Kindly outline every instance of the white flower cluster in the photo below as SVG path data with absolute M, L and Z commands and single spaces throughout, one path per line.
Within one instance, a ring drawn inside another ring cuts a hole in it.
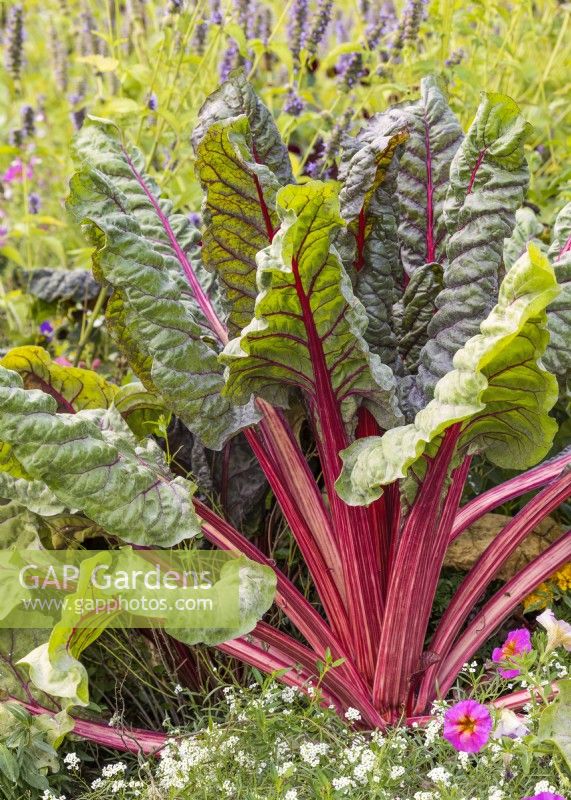
M 315 767 L 319 766 L 320 758 L 325 755 L 329 749 L 329 744 L 322 742 L 315 743 L 313 742 L 305 742 L 300 745 L 299 752 L 302 759 L 304 761 L 311 767 Z

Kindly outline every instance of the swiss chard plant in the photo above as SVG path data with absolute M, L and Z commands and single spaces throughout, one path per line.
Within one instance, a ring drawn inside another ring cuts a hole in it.
M 0 372 L 1 495 L 12 500 L 13 515 L 26 515 L 27 529 L 46 525 L 53 533 L 64 520 L 139 547 L 172 547 L 201 533 L 213 546 L 242 554 L 245 585 L 239 630 L 168 632 L 187 647 L 200 639 L 296 687 L 318 678 L 326 701 L 341 711 L 356 706 L 367 725 L 380 726 L 425 715 L 436 698 L 447 694 L 463 665 L 535 587 L 571 558 L 571 532 L 565 533 L 472 614 L 502 566 L 529 533 L 571 494 L 571 451 L 548 457 L 558 425 L 549 413 L 570 379 L 571 204 L 561 210 L 548 251 L 523 207 L 528 179 L 524 148 L 530 129 L 510 97 L 485 93 L 470 131 L 464 134 L 436 79 L 423 79 L 419 100 L 377 114 L 356 137 L 346 139 L 337 180 L 294 182 L 287 150 L 269 113 L 241 74 L 236 74 L 205 102 L 191 140 L 204 196 L 201 230 L 175 211 L 146 172 L 142 156 L 124 144 L 120 132 L 105 120 L 90 119 L 75 141 L 79 168 L 71 183 L 69 209 L 92 244 L 94 277 L 110 290 L 106 314 L 109 331 L 142 383 L 117 388 L 89 371 L 57 365 L 39 348 L 17 348 L 4 358 Z M 26 708 L 40 714 L 51 694 L 66 705 L 87 705 L 86 673 L 78 658 L 87 642 L 64 617 L 45 644 L 41 642 L 18 665 L 10 659 L 12 672 L 31 676 Z M 238 481 L 246 497 L 265 477 L 309 572 L 319 604 L 315 605 L 240 531 Z M 469 525 L 494 508 L 535 490 L 534 496 L 508 523 L 464 578 L 430 640 L 426 633 L 447 548 Z M 192 462 L 190 478 L 172 473 L 155 441 L 144 433 L 172 413 Z M 460 505 L 475 455 L 522 474 Z M 76 731 L 102 742 L 151 750 L 162 739 L 158 734 L 137 732 L 123 738 L 94 722 L 77 721 Z M 293 636 L 261 620 L 274 600 L 299 635 Z M 233 499 L 234 513 L 220 513 L 206 499 L 214 489 Z M 312 444 L 300 439 L 292 410 L 303 414 Z M 223 486 L 215 470 L 217 452 L 225 452 Z M 501 701 L 515 706 L 527 699 L 521 693 Z

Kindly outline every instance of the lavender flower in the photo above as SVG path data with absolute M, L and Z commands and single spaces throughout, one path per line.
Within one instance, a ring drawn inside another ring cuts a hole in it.
M 66 92 L 68 88 L 68 80 L 67 59 L 65 51 L 56 29 L 52 24 L 50 35 L 51 52 L 54 69 L 55 82 L 58 89 L 62 92 Z
M 333 0 L 319 0 L 319 4 L 315 15 L 310 33 L 307 40 L 306 46 L 310 54 L 314 56 L 317 52 L 319 46 L 323 40 L 331 20 L 331 16 L 333 4 Z
M 9 143 L 12 147 L 20 149 L 23 147 L 24 139 L 24 133 L 22 129 L 18 128 L 19 129 L 10 129 L 8 137 Z
M 70 114 L 73 126 L 76 131 L 79 131 L 82 127 L 85 120 L 86 114 L 86 107 L 82 107 L 77 109 L 73 109 Z
M 221 10 L 221 0 L 211 0 L 210 9 L 210 20 L 213 24 L 217 24 L 219 25 L 223 24 L 223 16 Z
M 227 80 L 231 72 L 237 65 L 238 48 L 236 42 L 232 39 L 231 39 L 222 59 L 219 72 L 221 83 Z
M 197 24 L 194 35 L 193 44 L 195 50 L 198 55 L 203 55 L 205 51 L 205 45 L 208 32 L 208 23 L 204 20 Z
M 190 212 L 186 215 L 188 219 L 195 228 L 200 228 L 202 224 L 202 217 L 200 213 L 196 212 Z
M 96 27 L 94 19 L 89 9 L 84 9 L 79 17 L 82 24 L 80 36 L 80 52 L 82 56 L 95 55 L 100 54 L 101 48 L 101 40 L 95 34 Z
M 293 9 L 291 22 L 289 28 L 290 48 L 295 63 L 299 64 L 301 50 L 304 46 L 307 38 L 308 6 L 308 0 L 295 0 Z
M 41 206 L 41 199 L 38 193 L 32 191 L 28 198 L 28 210 L 29 214 L 34 215 L 39 214 Z
M 356 52 L 351 54 L 350 53 L 343 72 L 343 78 L 341 86 L 341 91 L 350 91 L 366 73 L 366 71 L 363 66 L 363 56 L 361 52 Z
M 27 104 L 22 106 L 21 113 L 22 129 L 26 137 L 33 137 L 35 134 L 35 113 L 33 107 Z
M 404 40 L 409 45 L 416 44 L 421 22 L 424 17 L 425 11 L 426 0 L 409 0 L 405 9 L 403 17 L 405 21 L 404 28 Z
M 158 100 L 156 95 L 153 91 L 148 97 L 147 102 L 147 108 L 152 111 L 156 111 L 158 107 Z
M 303 110 L 305 105 L 304 102 L 293 87 L 289 87 L 283 107 L 284 112 L 295 117 L 299 116 Z
M 347 131 L 352 120 L 353 112 L 350 107 L 343 114 L 333 128 L 324 148 L 322 160 L 323 165 L 325 166 L 334 159 L 337 155 L 344 135 Z
M 453 67 L 459 65 L 465 57 L 466 55 L 465 51 L 461 47 L 460 49 L 454 50 L 446 60 L 444 64 L 448 67 Z
M 260 39 L 265 46 L 267 46 L 272 32 L 273 22 L 273 16 L 272 11 L 269 7 L 264 7 L 258 11 L 254 31 L 255 38 Z
M 238 21 L 244 32 L 246 38 L 250 38 L 252 25 L 252 3 L 248 0 L 235 0 L 235 5 Z
M 5 64 L 6 70 L 11 77 L 16 81 L 20 80 L 23 61 L 23 40 L 24 38 L 23 9 L 22 5 L 12 5 L 9 10 L 6 27 L 5 50 Z

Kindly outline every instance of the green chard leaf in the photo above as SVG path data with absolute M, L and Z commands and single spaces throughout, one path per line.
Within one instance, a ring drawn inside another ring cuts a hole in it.
M 548 342 L 546 306 L 558 295 L 558 289 L 552 267 L 538 249 L 530 244 L 529 250 L 512 268 L 502 283 L 497 304 L 480 326 L 480 333 L 469 339 L 454 357 L 453 369 L 436 384 L 433 400 L 417 414 L 413 423 L 387 431 L 383 436 L 358 440 L 343 452 L 344 469 L 336 485 L 340 496 L 350 504 L 363 505 L 374 501 L 382 492 L 382 486 L 405 477 L 427 448 L 434 448 L 440 435 L 454 423 L 463 423 L 463 431 L 458 445 L 465 453 L 482 451 L 491 462 L 505 468 L 523 469 L 537 462 L 547 454 L 558 425 L 548 414 L 557 399 L 556 379 L 541 366 L 541 359 Z
M 112 408 L 84 410 L 74 414 L 58 414 L 56 399 L 38 390 L 25 390 L 18 374 L 0 367 L 0 439 L 11 446 L 14 456 L 32 480 L 41 482 L 62 505 L 55 513 L 61 512 L 63 507 L 80 510 L 89 518 L 113 534 L 128 542 L 144 545 L 169 546 L 196 535 L 201 529 L 192 505 L 193 485 L 179 477 L 173 479 L 164 462 L 162 452 L 151 439 L 140 445 L 116 410 Z M 24 503 L 30 510 L 34 510 L 29 503 Z
M 270 112 L 261 102 L 241 71 L 237 72 L 204 102 L 192 139 L 197 158 L 196 167 L 205 195 L 203 210 L 204 223 L 202 257 L 206 267 L 218 276 L 228 310 L 228 324 L 231 335 L 237 335 L 252 319 L 257 291 L 256 284 L 256 253 L 270 243 L 279 224 L 275 208 L 275 196 L 281 185 L 294 183 L 289 157 Z
M 436 299 L 442 287 L 442 267 L 436 263 L 430 263 L 416 269 L 408 283 L 401 299 L 393 308 L 394 327 L 397 332 L 398 344 L 398 351 L 407 373 L 414 374 L 418 367 L 422 348 L 428 339 L 428 327 L 436 309 Z
M 557 280 L 561 288 L 561 293 L 550 306 L 548 312 L 548 325 L 551 339 L 543 360 L 546 367 L 558 376 L 563 393 L 568 393 L 570 389 L 571 373 L 571 203 L 568 203 L 560 212 L 555 222 L 553 240 L 548 254 L 554 268 Z
M 449 107 L 445 94 L 438 80 L 431 75 L 421 80 L 420 99 L 414 103 L 399 105 L 374 117 L 358 138 L 362 141 L 369 141 L 378 136 L 406 130 L 408 135 L 400 161 L 397 182 L 397 195 L 399 207 L 399 221 L 398 234 L 402 264 L 406 273 L 411 276 L 417 268 L 432 262 L 444 263 L 446 259 L 446 227 L 443 212 L 451 163 L 463 139 L 463 132 L 458 120 Z
M 509 270 L 518 259 L 526 252 L 528 243 L 533 242 L 540 250 L 546 250 L 545 245 L 537 237 L 541 236 L 543 232 L 543 226 L 532 209 L 524 206 L 517 210 L 515 216 L 515 227 L 510 237 L 504 241 L 503 254 L 503 263 L 506 270 Z
M 444 264 L 444 287 L 437 300 L 438 310 L 429 327 L 430 339 L 423 349 L 418 377 L 420 387 L 425 396 L 430 396 L 438 379 L 450 371 L 454 355 L 479 329 L 479 325 L 494 305 L 498 296 L 504 239 L 511 235 L 515 224 L 515 213 L 522 204 L 528 183 L 528 172 L 523 146 L 532 128 L 523 118 L 513 100 L 503 95 L 491 93 L 485 94 L 472 126 L 453 160 L 450 170 L 450 182 L 443 210 L 448 236 L 446 247 L 447 260 Z
M 342 168 L 343 187 L 339 195 L 341 214 L 348 227 L 341 230 L 337 244 L 348 273 L 353 277 L 356 295 L 366 309 L 370 321 L 363 335 L 372 351 L 379 355 L 383 363 L 394 366 L 398 357 L 392 321 L 392 308 L 399 296 L 403 282 L 397 235 L 396 181 L 400 151 L 408 136 L 402 131 L 391 136 L 380 136 L 357 150 Z
M 125 347 L 133 368 L 148 390 L 156 394 L 211 448 L 218 449 L 228 437 L 257 420 L 258 416 L 250 402 L 238 408 L 221 395 L 225 379 L 217 357 L 227 334 L 203 288 L 211 280 L 200 265 L 199 245 L 200 233 L 190 225 L 186 217 L 172 213 L 172 203 L 160 199 L 160 189 L 144 172 L 142 156 L 137 152 L 127 153 L 111 123 L 90 120 L 78 136 L 75 147 L 83 165 L 73 178 L 68 206 L 76 219 L 84 224 L 84 229 L 95 250 L 93 257 L 95 276 L 115 289 L 108 313 L 111 331 L 119 345 Z
M 359 402 L 365 401 L 383 427 L 391 427 L 399 416 L 394 393 L 395 383 L 391 370 L 370 352 L 363 335 L 367 324 L 366 311 L 353 293 L 350 281 L 332 242 L 343 222 L 340 216 L 336 184 L 312 181 L 303 185 L 285 187 L 278 193 L 277 204 L 282 223 L 270 246 L 258 254 L 258 278 L 260 290 L 256 304 L 255 317 L 238 338 L 229 343 L 220 357 L 228 367 L 226 392 L 239 401 L 253 393 L 281 406 L 287 406 L 292 389 L 302 389 L 312 405 L 325 392 L 341 408 L 346 424 L 351 422 Z
M 108 408 L 112 403 L 120 388 L 108 382 L 94 371 L 77 367 L 63 366 L 53 361 L 47 351 L 37 346 L 14 347 L 0 361 L 0 366 L 19 373 L 23 380 L 25 389 L 38 389 L 52 396 L 56 400 L 59 412 L 70 413 L 90 408 Z

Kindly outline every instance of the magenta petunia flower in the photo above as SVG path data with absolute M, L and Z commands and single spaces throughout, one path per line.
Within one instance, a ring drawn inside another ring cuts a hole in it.
M 492 731 L 492 719 L 489 711 L 485 706 L 473 700 L 463 700 L 447 710 L 444 717 L 444 726 L 443 735 L 457 750 L 465 752 L 479 752 L 487 743 Z
M 510 663 L 513 657 L 531 651 L 532 647 L 530 633 L 528 629 L 517 629 L 508 633 L 506 640 L 501 648 L 494 648 L 492 655 L 492 660 L 496 663 Z M 502 677 L 508 679 L 516 677 L 520 674 L 520 670 L 516 668 L 509 669 L 499 668 L 499 673 Z
M 547 791 L 541 792 L 535 795 L 522 798 L 522 800 L 565 800 L 564 796 Z

